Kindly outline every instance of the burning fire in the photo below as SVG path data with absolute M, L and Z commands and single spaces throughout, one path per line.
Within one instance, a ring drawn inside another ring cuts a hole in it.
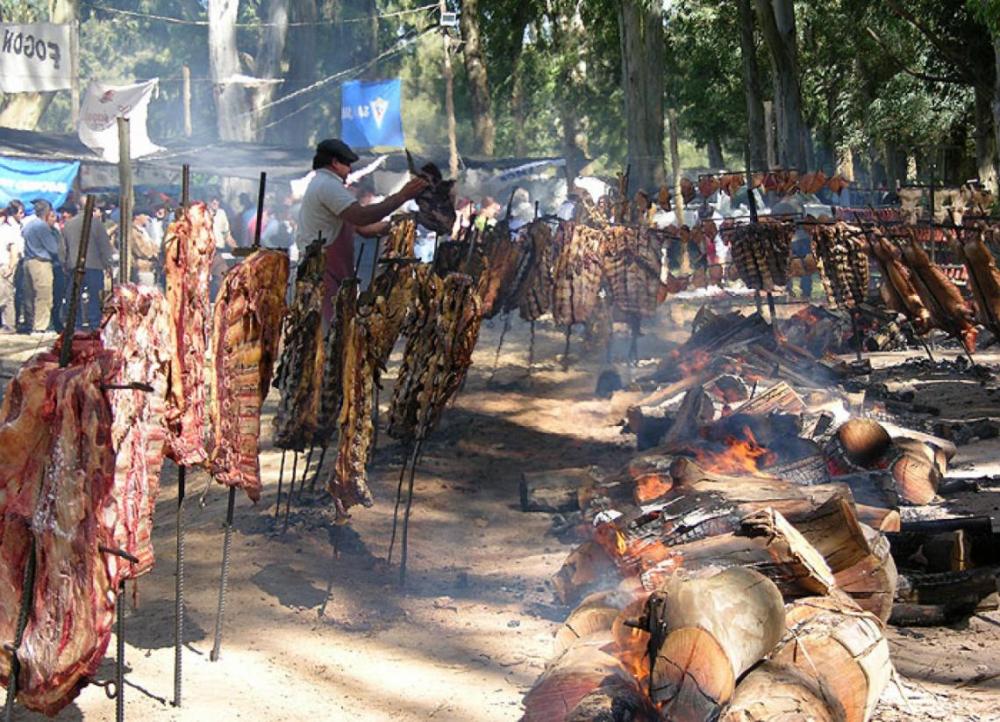
M 744 426 L 742 430 L 743 438 L 727 437 L 724 442 L 726 446 L 725 450 L 719 451 L 710 451 L 700 449 L 696 451 L 696 462 L 705 470 L 723 474 L 738 475 L 747 474 L 756 475 L 762 473 L 760 467 L 774 463 L 777 459 L 776 454 L 760 445 L 749 427 Z
M 713 359 L 712 355 L 707 352 L 700 350 L 696 350 L 684 359 L 678 362 L 678 366 L 684 377 L 692 375 L 697 373 L 704 369 Z

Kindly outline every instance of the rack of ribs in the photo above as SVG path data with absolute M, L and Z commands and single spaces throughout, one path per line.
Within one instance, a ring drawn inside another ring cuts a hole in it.
M 210 377 L 212 392 L 210 411 L 214 440 L 209 467 L 216 481 L 226 486 L 242 488 L 253 502 L 259 500 L 261 488 L 258 452 L 261 408 L 270 386 L 272 370 L 277 354 L 285 307 L 285 296 L 288 274 L 288 257 L 284 252 L 258 249 L 225 276 L 214 310 L 212 338 L 212 363 Z

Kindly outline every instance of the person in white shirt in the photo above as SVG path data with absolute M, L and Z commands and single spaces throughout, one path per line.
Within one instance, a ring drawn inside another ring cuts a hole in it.
M 12 200 L 4 211 L 0 226 L 0 333 L 12 333 L 16 326 L 15 289 L 15 276 L 23 251 L 23 239 L 21 235 L 21 221 L 24 216 L 24 206 L 19 200 Z
M 326 280 L 323 307 L 324 324 L 328 326 L 333 314 L 333 301 L 339 289 L 340 282 L 354 274 L 354 234 L 370 237 L 385 234 L 389 224 L 382 219 L 422 192 L 429 184 L 421 178 L 411 179 L 398 191 L 377 204 L 361 205 L 345 185 L 345 180 L 358 156 L 340 139 L 328 139 L 318 143 L 313 161 L 313 169 L 317 172 L 309 184 L 302 199 L 296 242 L 301 253 L 310 244 L 321 237 L 325 246 L 325 270 Z

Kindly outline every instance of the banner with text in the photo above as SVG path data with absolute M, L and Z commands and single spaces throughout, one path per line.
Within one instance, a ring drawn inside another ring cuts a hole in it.
M 352 81 L 342 84 L 341 139 L 356 150 L 376 147 L 404 147 L 404 139 L 401 112 L 401 83 L 399 79 L 375 81 Z
M 78 135 L 81 141 L 109 162 L 118 163 L 119 156 L 117 117 L 129 118 L 130 154 L 132 158 L 138 158 L 163 150 L 149 139 L 147 131 L 147 111 L 152 92 L 156 87 L 158 78 L 141 83 L 125 86 L 112 86 L 96 81 L 91 82 L 81 103 Z
M 0 156 L 0 206 L 6 207 L 11 200 L 18 199 L 30 207 L 30 202 L 37 199 L 45 199 L 56 209 L 64 204 L 71 190 L 80 167 L 79 161 L 68 162 L 40 161 Z
M 0 23 L 0 91 L 8 93 L 53 91 L 71 88 L 73 65 L 71 54 L 71 40 L 73 29 L 70 24 L 54 24 L 48 23 L 18 24 Z

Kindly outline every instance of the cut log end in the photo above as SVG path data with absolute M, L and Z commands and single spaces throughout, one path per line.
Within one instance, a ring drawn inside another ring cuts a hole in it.
M 669 719 L 686 720 L 710 720 L 716 716 L 720 707 L 732 697 L 735 681 L 731 664 L 726 652 L 712 634 L 703 629 L 693 628 L 683 628 L 672 631 L 658 653 L 653 673 L 651 689 L 653 700 L 662 705 Z

